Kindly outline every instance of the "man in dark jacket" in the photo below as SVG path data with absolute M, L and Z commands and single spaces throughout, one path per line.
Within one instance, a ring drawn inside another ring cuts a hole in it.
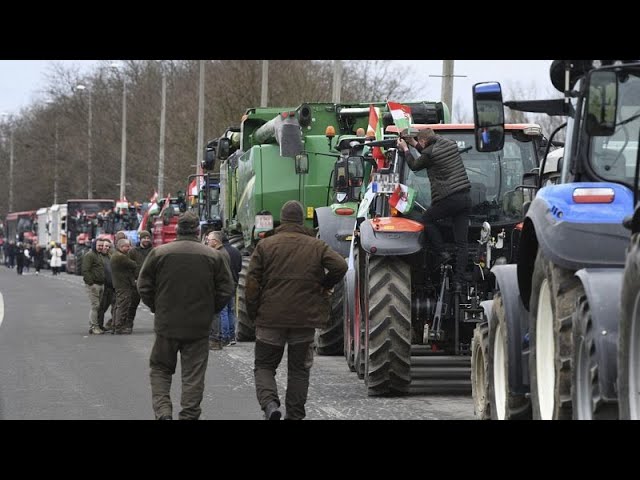
M 221 342 L 224 346 L 236 344 L 235 331 L 236 316 L 234 311 L 235 301 L 235 291 L 237 287 L 239 276 L 242 266 L 242 256 L 239 250 L 230 244 L 225 234 L 221 231 L 211 231 L 207 237 L 208 245 L 217 249 L 221 249 L 227 253 L 234 282 L 235 288 L 230 300 L 220 313 L 220 330 L 219 334 Z
M 129 257 L 136 262 L 137 268 L 134 273 L 136 281 L 142 266 L 148 254 L 152 248 L 152 243 L 150 234 L 147 230 L 142 230 L 139 235 L 140 243 L 138 247 L 132 248 L 129 252 Z M 132 294 L 128 317 L 130 328 L 133 328 L 137 308 L 140 302 L 140 298 L 137 292 L 137 289 L 132 289 Z
M 208 338 L 214 316 L 227 304 L 232 293 L 234 285 L 230 269 L 220 253 L 200 243 L 198 239 L 199 221 L 197 215 L 187 212 L 180 216 L 177 228 L 177 240 L 153 249 L 148 255 L 138 278 L 138 291 L 142 300 L 155 315 L 154 326 L 156 336 L 150 359 L 150 377 L 153 408 L 157 419 L 172 419 L 172 405 L 170 394 L 171 382 L 177 363 L 177 353 L 180 352 L 182 377 L 182 391 L 180 419 L 199 419 L 209 350 Z
M 426 168 L 431 186 L 431 205 L 423 215 L 423 222 L 434 253 L 440 263 L 446 263 L 452 259 L 444 249 L 442 236 L 436 221 L 448 217 L 452 218 L 454 239 L 456 246 L 456 266 L 454 276 L 455 289 L 460 290 L 467 262 L 469 217 L 471 209 L 470 183 L 456 141 L 437 135 L 431 128 L 419 131 L 417 139 L 406 137 L 407 142 L 420 152 L 419 157 L 409 149 L 404 139 L 398 139 L 398 148 L 404 152 L 407 163 L 412 171 L 418 171 Z
M 82 261 L 82 267 L 83 279 L 86 286 L 91 306 L 90 315 L 90 325 L 89 334 L 102 334 L 104 331 L 100 324 L 100 320 L 103 320 L 103 314 L 100 315 L 101 304 L 103 297 L 105 279 L 104 264 L 104 257 L 98 253 L 98 249 L 102 250 L 102 240 L 98 239 L 94 248 L 84 255 Z
M 281 415 L 275 375 L 283 355 L 285 345 L 288 344 L 288 379 L 286 395 L 286 419 L 302 419 L 306 416 L 305 407 L 308 392 L 310 371 L 313 361 L 313 343 L 316 328 L 326 328 L 329 318 L 331 288 L 342 279 L 347 269 L 346 261 L 324 242 L 303 226 L 304 214 L 302 205 L 296 201 L 288 201 L 282 208 L 280 216 L 281 225 L 276 229 L 275 234 L 260 241 L 253 252 L 247 274 L 246 293 L 246 305 L 249 316 L 256 324 L 255 365 L 254 369 L 257 398 L 267 420 L 279 420 Z

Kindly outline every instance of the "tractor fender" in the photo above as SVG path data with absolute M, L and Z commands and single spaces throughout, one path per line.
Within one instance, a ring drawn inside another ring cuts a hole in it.
M 620 312 L 620 295 L 622 286 L 623 268 L 611 268 L 595 269 L 585 268 L 574 273 L 580 280 L 584 288 L 589 304 L 595 335 L 599 383 L 601 395 L 608 400 L 617 400 L 616 382 L 617 378 L 617 358 Z
M 350 242 L 353 236 L 356 221 L 355 216 L 336 215 L 330 207 L 321 207 L 315 209 L 315 213 L 318 230 L 318 238 L 324 241 L 335 251 L 345 258 L 349 256 Z
M 496 277 L 497 286 L 501 293 L 505 314 L 505 320 L 507 324 L 509 365 L 509 385 L 514 393 L 527 393 L 529 388 L 528 359 L 528 342 L 525 337 L 528 331 L 528 314 L 521 299 L 517 279 L 517 264 L 495 266 L 490 270 Z
M 630 234 L 622 225 L 622 219 L 631 212 L 632 196 L 629 190 L 619 185 L 608 184 L 576 183 L 546 187 L 540 190 L 527 212 L 526 217 L 531 220 L 535 229 L 538 244 L 546 258 L 560 267 L 574 271 L 590 267 L 603 268 L 625 266 L 625 249 L 628 245 Z M 573 190 L 580 187 L 593 187 L 602 186 L 610 187 L 615 191 L 616 199 L 612 204 L 578 205 L 570 200 Z M 594 250 L 593 245 L 599 245 Z
M 371 221 L 363 221 L 360 227 L 360 243 L 362 247 L 366 252 L 381 256 L 393 256 L 406 255 L 418 252 L 422 249 L 424 238 L 424 229 L 412 231 L 392 230 L 374 230 Z M 375 247 L 374 251 L 371 250 Z

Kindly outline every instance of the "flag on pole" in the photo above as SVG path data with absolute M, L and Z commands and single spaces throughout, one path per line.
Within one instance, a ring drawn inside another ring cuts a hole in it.
M 388 107 L 399 133 L 405 133 L 410 127 L 413 122 L 412 120 L 411 111 L 410 107 L 408 106 L 393 102 L 388 102 Z
M 198 194 L 198 187 L 195 177 L 189 185 L 188 194 L 190 196 L 197 196 Z
M 157 203 L 158 195 L 158 193 L 155 189 L 153 195 L 149 200 L 151 204 L 156 203 Z
M 367 134 L 368 137 L 373 137 L 377 140 L 384 140 L 381 124 L 379 121 L 380 115 L 380 109 L 370 104 L 369 119 Z M 372 150 L 372 157 L 376 160 L 377 170 L 385 167 L 386 159 L 381 147 L 375 146 Z
M 396 188 L 392 194 L 389 198 L 389 205 L 397 210 L 403 214 L 409 213 L 412 209 L 415 198 L 416 193 L 414 189 L 405 185 L 401 184 L 397 184 Z

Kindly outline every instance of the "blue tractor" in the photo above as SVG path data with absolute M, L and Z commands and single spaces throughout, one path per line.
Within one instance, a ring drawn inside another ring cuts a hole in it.
M 552 63 L 550 74 L 552 83 L 565 97 L 552 100 L 502 102 L 501 85 L 492 82 L 473 85 L 473 92 L 477 150 L 492 151 L 501 148 L 504 137 L 504 105 L 516 110 L 566 116 L 568 121 L 554 131 L 550 139 L 566 126 L 564 156 L 555 173 L 558 182 L 547 186 L 544 165 L 525 182 L 537 191 L 525 214 L 517 264 L 493 267 L 499 290 L 489 308 L 488 322 L 476 328 L 488 330 L 483 344 L 473 349 L 472 362 L 474 407 L 479 418 L 508 419 L 524 418 L 554 419 L 640 418 L 640 211 L 638 207 L 638 187 L 640 128 L 640 64 L 628 61 L 558 61 Z

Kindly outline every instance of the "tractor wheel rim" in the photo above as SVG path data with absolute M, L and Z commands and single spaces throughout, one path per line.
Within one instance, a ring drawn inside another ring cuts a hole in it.
M 575 346 L 577 354 L 576 376 L 577 402 L 576 406 L 578 419 L 592 420 L 592 391 L 590 379 L 590 355 L 584 337 L 578 338 L 578 345 Z
M 504 420 L 506 417 L 506 398 L 507 394 L 506 387 L 505 350 L 503 339 L 503 326 L 499 324 L 496 330 L 496 335 L 494 347 L 493 368 L 494 395 L 496 408 L 496 415 L 499 420 Z
M 629 366 L 628 370 L 629 382 L 629 392 L 630 418 L 634 420 L 640 419 L 640 336 L 640 292 L 636 297 L 631 320 L 630 340 L 629 351 Z
M 487 393 L 485 387 L 486 383 L 485 374 L 485 361 L 483 351 L 481 345 L 476 344 L 472 356 L 474 360 L 473 369 L 474 367 L 476 396 L 477 407 L 483 411 L 486 407 L 486 397 Z
M 546 278 L 541 284 L 536 322 L 536 365 L 537 391 L 539 403 L 539 407 L 541 419 L 552 419 L 554 410 L 555 364 L 554 323 L 553 312 L 551 304 L 551 294 L 548 282 Z

